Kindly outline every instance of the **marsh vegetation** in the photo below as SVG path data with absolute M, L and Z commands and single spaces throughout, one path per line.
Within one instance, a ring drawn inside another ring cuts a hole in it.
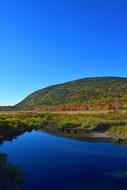
M 89 111 L 87 112 L 44 112 L 40 113 L 28 112 L 20 113 L 16 112 L 11 114 L 7 114 L 7 113 L 0 114 L 0 141 L 2 142 L 3 139 L 10 140 L 14 137 L 18 136 L 26 131 L 30 131 L 34 129 L 38 130 L 39 129 L 48 130 L 46 131 L 55 132 L 59 132 L 69 136 L 82 137 L 90 136 L 94 137 L 113 138 L 122 138 L 126 139 L 127 137 L 127 112 L 122 110 L 119 114 L 117 111 L 105 111 L 101 112 L 97 111 L 93 112 Z

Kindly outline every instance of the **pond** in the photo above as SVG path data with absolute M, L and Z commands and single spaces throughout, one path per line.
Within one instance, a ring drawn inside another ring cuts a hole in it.
M 24 174 L 23 184 L 21 188 L 11 187 L 7 189 L 36 190 L 89 190 L 126 190 L 127 186 L 127 148 L 110 143 L 98 142 L 85 142 L 77 140 L 62 137 L 55 135 L 50 134 L 42 131 L 33 131 L 31 132 L 27 132 L 20 136 L 10 142 L 6 140 L 0 147 L 0 153 L 6 155 L 8 160 L 8 164 L 11 164 L 11 166 L 18 166 Z

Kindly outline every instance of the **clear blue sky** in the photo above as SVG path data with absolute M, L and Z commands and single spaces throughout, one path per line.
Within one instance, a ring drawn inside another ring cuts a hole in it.
M 98 76 L 122 76 L 127 77 L 127 0 L 4 0 L 0 2 L 0 105 L 13 105 L 35 90 L 54 84 L 85 77 Z

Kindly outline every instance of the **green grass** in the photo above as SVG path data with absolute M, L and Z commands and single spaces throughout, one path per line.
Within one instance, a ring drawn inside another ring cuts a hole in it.
M 1 114 L 0 117 L 0 139 L 5 138 L 10 138 L 14 136 L 19 135 L 27 131 L 34 129 L 42 129 L 55 131 L 58 130 L 65 131 L 79 128 L 84 130 L 90 130 L 99 133 L 104 133 L 110 136 L 127 137 L 127 112 L 122 112 L 120 116 L 116 111 L 111 111 L 113 112 L 90 112 L 78 113 L 72 112 L 62 113 L 21 113 L 5 114 Z
M 127 137 L 127 125 L 123 126 L 114 126 L 109 129 L 107 133 L 111 136 L 122 137 Z

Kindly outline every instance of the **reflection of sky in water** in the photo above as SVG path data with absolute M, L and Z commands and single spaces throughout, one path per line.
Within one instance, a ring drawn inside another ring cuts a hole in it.
M 60 137 L 41 132 L 34 132 L 30 133 L 26 133 L 18 138 L 12 142 L 5 142 L 0 149 L 0 151 L 8 154 L 10 163 L 21 165 L 26 174 L 26 181 L 25 186 L 23 190 L 36 190 L 34 189 L 43 190 L 72 190 L 92 190 L 92 188 L 99 190 L 122 190 L 126 189 L 127 181 L 127 148 L 114 145 L 110 143 L 92 143 L 77 141 L 77 140 Z

